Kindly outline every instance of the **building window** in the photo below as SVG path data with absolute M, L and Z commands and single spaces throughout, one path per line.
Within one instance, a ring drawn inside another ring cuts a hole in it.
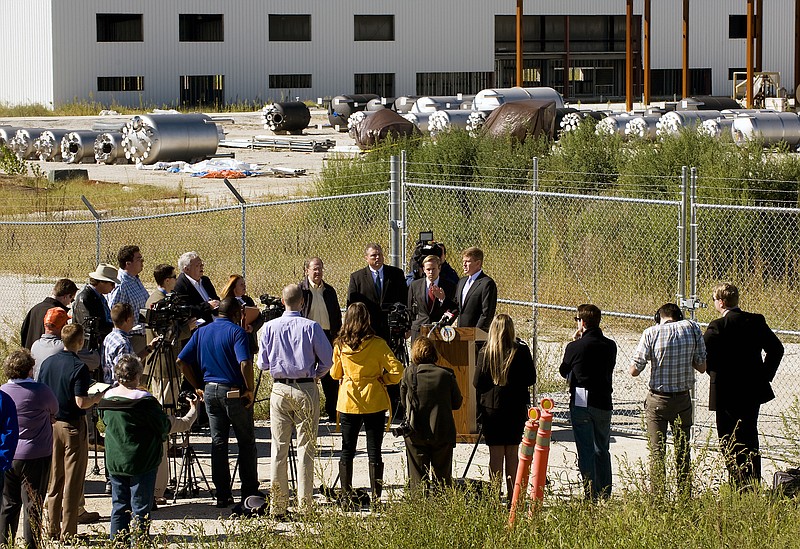
M 747 39 L 747 15 L 729 15 L 729 39 Z
M 180 99 L 181 105 L 185 106 L 194 107 L 207 105 L 222 106 L 225 104 L 224 93 L 224 75 L 186 75 L 180 77 Z
M 354 41 L 394 41 L 394 15 L 354 15 L 354 25 L 355 29 L 354 36 Z
M 269 75 L 269 88 L 287 89 L 294 88 L 312 88 L 312 74 L 283 74 L 281 75 Z
M 747 68 L 743 67 L 739 67 L 737 68 L 728 68 L 728 80 L 731 81 L 734 79 L 734 73 L 746 73 Z
M 97 77 L 97 92 L 103 92 L 128 91 L 144 91 L 144 76 L 109 76 L 107 77 Z
M 651 69 L 651 92 L 652 96 L 669 97 L 681 98 L 683 72 L 682 69 Z M 697 68 L 689 70 L 689 96 L 704 95 L 710 95 L 712 90 L 712 69 L 708 68 Z
M 475 94 L 481 90 L 493 87 L 494 72 L 446 72 L 442 73 L 416 73 L 416 94 L 423 96 L 435 95 L 454 96 L 460 93 L 465 94 Z
M 97 42 L 143 42 L 143 14 L 102 14 L 98 13 L 96 16 L 97 38 Z
M 179 40 L 182 42 L 220 42 L 224 41 L 224 27 L 222 14 L 179 14 Z
M 301 15 L 269 14 L 269 41 L 311 41 L 311 15 Z
M 354 94 L 377 94 L 383 97 L 393 97 L 395 94 L 394 89 L 395 73 L 371 73 L 367 74 L 354 74 Z
M 622 15 L 567 16 L 563 15 L 525 15 L 523 19 L 523 48 L 525 53 L 559 52 L 587 52 L 596 53 L 617 52 L 624 53 L 626 40 L 626 17 Z M 516 16 L 496 15 L 494 23 L 495 31 L 495 54 L 510 54 L 516 52 Z M 639 51 L 641 16 L 634 16 L 633 26 L 634 32 L 634 51 Z

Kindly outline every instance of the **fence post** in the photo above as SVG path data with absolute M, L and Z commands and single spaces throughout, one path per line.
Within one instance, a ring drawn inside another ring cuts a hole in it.
M 402 227 L 403 223 L 401 211 L 402 192 L 401 183 L 399 176 L 399 168 L 400 162 L 398 156 L 395 155 L 390 157 L 390 201 L 389 205 L 390 223 L 390 239 L 391 245 L 390 264 L 394 266 L 402 269 L 401 256 Z
M 404 148 L 401 152 L 400 179 L 401 194 L 402 200 L 402 212 L 401 216 L 402 222 L 401 259 L 401 268 L 408 264 L 406 255 L 408 230 L 407 223 L 407 191 L 406 187 L 407 177 L 407 152 Z
M 532 182 L 532 270 L 532 323 L 533 351 L 534 367 L 538 366 L 538 354 L 536 345 L 538 329 L 538 255 L 538 182 L 539 178 L 538 165 L 538 157 L 533 157 Z M 530 396 L 533 404 L 533 395 Z
M 689 288 L 691 306 L 690 307 L 690 318 L 694 320 L 696 315 L 696 310 L 698 306 L 702 306 L 697 298 L 697 270 L 698 266 L 697 247 L 697 232 L 696 211 L 697 189 L 697 168 L 692 166 L 691 170 L 690 185 L 691 189 L 690 194 L 690 222 L 689 245 L 689 280 L 690 290 Z
M 242 277 L 246 278 L 246 201 L 227 179 L 228 178 L 223 178 L 224 183 L 239 203 L 241 214 L 241 243 L 242 265 Z
M 86 195 L 81 195 L 81 200 L 89 210 L 95 219 L 96 235 L 96 265 L 100 263 L 101 230 L 101 219 L 99 214 L 90 202 L 85 196 Z
M 679 214 L 678 227 L 678 279 L 676 300 L 679 307 L 684 308 L 684 302 L 686 295 L 686 225 L 689 195 L 688 190 L 689 179 L 687 166 L 683 166 L 681 178 L 681 204 Z

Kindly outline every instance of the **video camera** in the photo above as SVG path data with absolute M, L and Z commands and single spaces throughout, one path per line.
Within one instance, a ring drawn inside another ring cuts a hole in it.
M 167 296 L 162 300 L 155 302 L 150 309 L 140 309 L 140 322 L 144 323 L 146 327 L 150 329 L 158 335 L 164 335 L 174 329 L 178 326 L 187 322 L 193 316 L 193 308 L 183 302 L 183 296 L 172 294 Z
M 391 305 L 385 306 L 388 311 L 387 319 L 392 337 L 398 336 L 405 337 L 405 333 L 410 330 L 413 320 L 410 312 L 404 304 L 398 302 Z
M 262 319 L 265 323 L 280 317 L 285 311 L 285 307 L 279 297 L 272 296 L 268 294 L 264 294 L 259 297 L 260 301 L 265 307 L 261 312 Z
M 176 415 L 181 416 L 185 416 L 189 411 L 191 407 L 191 402 L 198 398 L 197 394 L 192 390 L 185 390 L 180 392 L 177 399 L 176 408 Z
M 415 245 L 414 251 L 412 252 L 410 269 L 414 279 L 422 278 L 422 262 L 428 255 L 433 255 L 441 259 L 444 254 L 444 249 L 443 244 L 434 240 L 432 231 L 419 232 L 419 239 Z

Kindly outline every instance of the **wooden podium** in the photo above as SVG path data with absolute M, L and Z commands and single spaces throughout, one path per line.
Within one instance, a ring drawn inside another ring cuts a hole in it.
M 474 443 L 479 435 L 476 420 L 476 407 L 477 399 L 473 381 L 477 361 L 476 342 L 486 341 L 487 333 L 479 328 L 454 328 L 456 336 L 450 343 L 442 340 L 439 329 L 429 334 L 430 326 L 422 326 L 420 331 L 421 335 L 426 335 L 432 340 L 439 355 L 438 364 L 454 371 L 458 385 L 463 397 L 463 402 L 461 408 L 453 412 L 458 442 Z

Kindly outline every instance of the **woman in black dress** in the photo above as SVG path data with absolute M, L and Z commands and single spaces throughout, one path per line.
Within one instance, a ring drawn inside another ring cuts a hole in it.
M 516 337 L 512 318 L 505 314 L 498 314 L 490 326 L 487 343 L 480 351 L 473 384 L 476 388 L 478 416 L 483 428 L 483 433 L 490 452 L 489 466 L 491 475 L 505 478 L 509 501 L 513 488 L 518 462 L 518 452 L 531 400 L 530 388 L 536 383 L 536 372 L 531 353 L 527 345 Z

